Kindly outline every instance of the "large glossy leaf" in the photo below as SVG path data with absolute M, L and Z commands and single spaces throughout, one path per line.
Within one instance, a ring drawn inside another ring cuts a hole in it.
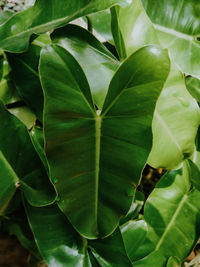
M 169 0 L 142 0 L 147 13 L 154 24 L 159 41 L 164 48 L 168 48 L 171 56 L 178 65 L 183 72 L 199 77 L 200 77 L 199 61 L 200 59 L 200 45 L 196 38 L 200 35 L 200 17 L 198 16 L 200 8 L 200 4 L 195 0 L 185 0 L 181 1 Z
M 90 33 L 84 29 L 78 26 L 74 25 L 67 25 L 65 28 L 56 30 L 51 36 L 54 42 L 57 43 L 69 51 L 75 58 L 79 63 L 84 70 L 85 73 L 92 91 L 93 98 L 96 105 L 101 109 L 108 89 L 108 86 L 111 80 L 114 73 L 118 67 L 119 63 L 113 55 Z
M 164 88 L 158 100 L 152 126 L 153 128 L 153 146 L 148 161 L 150 165 L 156 168 L 160 167 L 168 169 L 177 168 L 184 159 L 188 157 L 193 153 L 195 146 L 195 139 L 200 121 L 200 111 L 197 103 L 188 92 L 185 86 L 183 74 L 172 64 L 171 71 Z
M 118 15 L 118 29 L 121 33 L 121 38 L 123 38 L 122 42 L 124 41 L 127 54 L 129 55 L 134 52 L 138 49 L 145 45 L 154 44 L 160 45 L 154 28 L 143 7 L 141 0 L 133 0 L 131 5 L 125 8 L 119 8 Z M 118 51 L 119 49 L 119 43 L 115 41 L 115 46 L 116 44 Z M 117 27 L 116 23 L 115 25 L 114 23 L 113 28 Z
M 126 254 L 121 236 L 118 229 L 113 235 L 106 239 L 88 243 L 86 239 L 79 237 L 65 217 L 59 209 L 56 204 L 47 207 L 37 208 L 32 207 L 26 204 L 26 209 L 30 225 L 35 236 L 35 240 L 42 255 L 49 267 L 59 266 L 82 267 L 91 267 L 96 265 L 91 263 L 88 251 L 88 249 L 93 251 L 95 261 L 103 263 L 97 266 L 105 267 L 124 266 L 128 267 L 132 266 Z
M 38 69 L 39 59 L 41 47 L 36 45 L 31 45 L 29 49 L 26 53 L 20 54 L 8 54 L 8 58 L 11 68 L 12 68 L 11 75 L 12 78 L 20 95 L 37 116 L 40 121 L 42 121 L 43 113 L 43 94 L 39 78 Z
M 128 212 L 132 202 L 133 192 L 140 179 L 141 172 L 146 162 L 152 143 L 151 126 L 153 114 L 156 102 L 169 71 L 169 62 L 167 51 L 150 46 L 140 50 L 125 61 L 120 67 L 111 81 L 106 99 L 101 114 L 94 107 L 89 86 L 82 70 L 70 53 L 58 46 L 49 46 L 41 51 L 40 74 L 45 96 L 44 119 L 44 128 L 47 158 L 50 166 L 51 178 L 55 185 L 60 198 L 59 206 L 77 230 L 83 235 L 89 238 L 95 238 L 109 235 L 117 227 L 120 217 Z
M 57 0 L 38 0 L 34 6 L 13 16 L 6 22 L 0 26 L 0 48 L 12 52 L 21 52 L 27 49 L 30 38 L 32 34 L 39 34 L 65 25 L 69 22 L 79 17 L 102 10 L 106 9 L 116 4 L 120 4 L 125 5 L 130 3 L 130 0 L 78 0 L 74 1 L 68 0 L 59 0 L 59 4 Z
M 170 171 L 163 177 L 147 200 L 144 211 L 144 218 L 148 226 L 148 231 L 147 236 L 139 250 L 140 258 L 147 256 L 144 261 L 147 265 L 151 263 L 152 257 L 154 258 L 150 252 L 154 253 L 159 252 L 164 257 L 163 261 L 157 261 L 157 266 L 162 267 L 166 266 L 167 261 L 170 256 L 179 257 L 181 263 L 193 248 L 200 235 L 199 225 L 200 219 L 200 209 L 197 204 L 200 200 L 200 192 L 195 189 L 191 190 L 190 175 L 190 171 L 187 164 L 184 164 L 182 169 L 174 171 Z
M 19 181 L 20 187 L 23 191 L 28 201 L 32 204 L 38 206 L 45 205 L 50 203 L 54 201 L 55 197 L 55 193 L 53 188 L 46 175 L 46 173 L 34 149 L 30 139 L 26 128 L 16 117 L 12 115 L 6 110 L 0 101 L 0 144 L 1 158 L 2 168 L 0 169 L 1 185 L 1 190 L 0 195 L 4 194 L 4 190 L 6 190 L 7 186 L 10 186 L 10 193 L 12 196 L 14 189 L 14 183 Z M 5 177 L 5 171 L 8 174 Z M 6 185 L 8 180 L 10 182 Z

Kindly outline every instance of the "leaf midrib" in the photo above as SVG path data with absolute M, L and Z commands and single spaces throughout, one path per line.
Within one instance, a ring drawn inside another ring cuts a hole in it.
M 175 226 L 175 222 L 176 218 L 178 215 L 181 209 L 185 202 L 188 197 L 187 195 L 184 195 L 180 203 L 179 204 L 179 205 L 172 217 L 170 221 L 162 235 L 159 240 L 159 241 L 156 246 L 155 251 L 158 251 L 164 240 L 167 234 L 170 230 L 170 229 L 174 224 Z
M 173 143 L 175 144 L 181 154 L 183 154 L 183 152 L 181 147 L 177 141 L 175 137 L 164 120 L 158 112 L 156 109 L 154 115 L 156 116 L 160 123 L 163 128 L 165 129 Z

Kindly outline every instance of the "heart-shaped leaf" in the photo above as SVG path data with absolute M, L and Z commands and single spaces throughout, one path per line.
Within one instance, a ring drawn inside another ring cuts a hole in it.
M 44 126 L 46 154 L 50 167 L 51 179 L 55 184 L 60 200 L 58 204 L 78 232 L 89 238 L 94 238 L 111 234 L 118 225 L 120 217 L 128 212 L 131 205 L 134 191 L 140 179 L 141 172 L 144 167 L 152 145 L 151 123 L 155 105 L 169 71 L 169 60 L 167 51 L 151 46 L 143 48 L 131 56 L 123 63 L 115 74 L 110 84 L 105 102 L 101 114 L 95 110 L 89 86 L 82 70 L 71 54 L 61 47 L 53 45 L 47 47 L 42 50 L 40 65 L 40 75 L 45 97 L 44 116 Z

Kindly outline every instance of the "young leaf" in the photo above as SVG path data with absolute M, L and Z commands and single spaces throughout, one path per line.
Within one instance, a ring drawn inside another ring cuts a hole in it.
M 197 103 L 188 92 L 185 86 L 183 74 L 178 70 L 174 64 L 172 64 L 171 71 L 164 88 L 159 98 L 157 103 L 152 126 L 153 130 L 153 146 L 148 160 L 148 164 L 156 168 L 161 167 L 167 169 L 173 169 L 178 167 L 184 159 L 189 157 L 194 152 L 195 144 L 195 139 L 200 121 L 200 111 Z
M 32 205 L 39 206 L 46 205 L 54 201 L 56 196 L 53 187 L 49 181 L 42 164 L 35 151 L 28 134 L 26 127 L 14 116 L 9 113 L 5 108 L 0 101 L 0 140 L 1 162 L 4 164 L 0 170 L 1 182 L 1 188 L 0 197 L 4 192 L 5 188 L 7 188 L 6 184 L 9 178 L 10 184 L 10 195 L 14 190 L 14 183 L 19 182 L 20 186 L 25 195 L 27 199 Z M 7 168 L 7 176 L 4 174 Z M 16 184 L 17 188 L 19 185 Z
M 44 116 L 44 126 L 46 154 L 50 167 L 51 179 L 55 184 L 60 200 L 58 204 L 78 232 L 89 238 L 94 238 L 111 234 L 118 225 L 120 217 L 128 212 L 132 202 L 133 192 L 140 179 L 141 172 L 146 162 L 152 144 L 151 125 L 155 105 L 169 71 L 169 60 L 167 51 L 152 46 L 146 47 L 136 52 L 123 63 L 115 74 L 110 84 L 105 102 L 101 114 L 95 111 L 89 86 L 82 70 L 71 54 L 61 47 L 53 45 L 42 49 L 40 65 L 40 75 L 45 97 Z
M 34 34 L 40 34 L 65 25 L 71 21 L 79 17 L 102 10 L 106 9 L 116 4 L 126 5 L 130 4 L 130 0 L 78 0 L 74 1 L 68 0 L 59 0 L 59 5 L 57 0 L 38 0 L 34 6 L 22 12 L 13 15 L 10 19 L 0 26 L 0 48 L 10 52 L 20 52 L 24 51 L 28 48 L 29 42 L 30 37 Z
M 78 26 L 69 24 L 64 28 L 59 29 L 53 32 L 51 36 L 53 42 L 57 43 L 69 51 L 75 58 L 79 63 L 84 70 L 90 86 L 95 103 L 101 110 L 103 105 L 108 88 L 108 86 L 115 72 L 119 65 L 119 63 L 113 55 L 90 33 L 84 29 Z

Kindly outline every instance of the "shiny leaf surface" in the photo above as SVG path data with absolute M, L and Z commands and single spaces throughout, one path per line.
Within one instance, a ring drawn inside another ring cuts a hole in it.
M 141 172 L 145 164 L 151 148 L 152 141 L 151 128 L 152 118 L 156 102 L 168 74 L 169 68 L 169 62 L 167 51 L 149 46 L 140 50 L 128 58 L 120 67 L 115 74 L 110 84 L 101 115 L 95 110 L 89 86 L 82 70 L 71 54 L 59 46 L 49 46 L 41 51 L 40 74 L 45 96 L 44 119 L 44 126 L 46 153 L 50 167 L 51 179 L 55 184 L 60 200 L 58 204 L 75 228 L 85 237 L 94 238 L 111 234 L 117 226 L 121 216 L 127 213 L 132 202 L 133 192 L 140 179 Z
M 188 92 L 185 86 L 183 74 L 172 64 L 171 71 L 164 88 L 158 100 L 152 126 L 153 130 L 153 146 L 148 161 L 150 165 L 156 168 L 161 167 L 167 169 L 173 169 L 178 167 L 184 159 L 188 157 L 193 153 L 195 146 L 195 139 L 200 121 L 200 111 L 197 103 Z
M 128 0 L 77 0 L 75 2 L 70 0 L 59 0 L 59 4 L 57 0 L 38 0 L 34 6 L 22 12 L 20 12 L 11 17 L 10 19 L 0 26 L 0 48 L 12 52 L 20 52 L 24 51 L 28 48 L 30 36 L 34 34 L 40 34 L 65 25 L 71 21 L 79 17 L 102 10 L 106 9 L 116 4 L 128 5 L 131 2 Z
M 101 262 L 101 264 L 96 266 L 116 267 L 123 266 L 129 267 L 132 265 L 126 254 L 120 232 L 118 229 L 113 235 L 106 239 L 88 242 L 87 240 L 77 235 L 77 234 L 65 217 L 59 209 L 56 204 L 40 208 L 35 208 L 26 204 L 26 209 L 30 225 L 34 234 L 36 242 L 41 253 L 49 267 L 60 266 L 83 267 L 90 267 L 95 266 L 90 260 L 88 249 L 92 251 L 94 256 L 92 257 L 94 262 Z
M 200 200 L 200 192 L 195 189 L 191 190 L 190 175 L 190 170 L 185 162 L 183 168 L 175 171 L 170 171 L 163 177 L 147 200 L 144 211 L 144 218 L 148 226 L 148 231 L 147 236 L 140 248 L 140 258 L 147 256 L 145 260 L 146 264 L 151 262 L 153 256 L 149 252 L 157 252 L 164 256 L 164 260 L 157 263 L 161 266 L 164 267 L 167 261 L 170 256 L 179 257 L 181 263 L 193 248 L 200 235 L 199 227 L 200 213 L 200 208 L 196 205 Z
M 73 25 L 67 25 L 65 28 L 56 30 L 51 36 L 54 42 L 57 43 L 69 51 L 75 58 L 79 63 L 84 70 L 90 86 L 95 103 L 101 110 L 103 105 L 108 88 L 110 82 L 114 73 L 118 67 L 119 63 L 113 55 L 90 33 L 84 29 L 80 27 Z
M 146 237 L 148 229 L 147 226 L 146 222 L 144 220 L 141 220 L 137 221 L 130 221 L 122 226 L 121 229 L 122 234 L 126 249 L 127 252 L 131 261 L 133 262 L 138 260 L 138 256 L 137 251 L 140 250 L 140 246 L 144 241 Z
M 197 77 L 200 77 L 199 63 L 200 57 L 200 45 L 197 39 L 200 33 L 200 17 L 198 16 L 200 9 L 200 4 L 195 0 L 185 0 L 181 1 L 169 0 L 142 0 L 147 13 L 154 24 L 159 41 L 164 48 L 168 48 L 173 59 L 183 72 L 190 74 Z

